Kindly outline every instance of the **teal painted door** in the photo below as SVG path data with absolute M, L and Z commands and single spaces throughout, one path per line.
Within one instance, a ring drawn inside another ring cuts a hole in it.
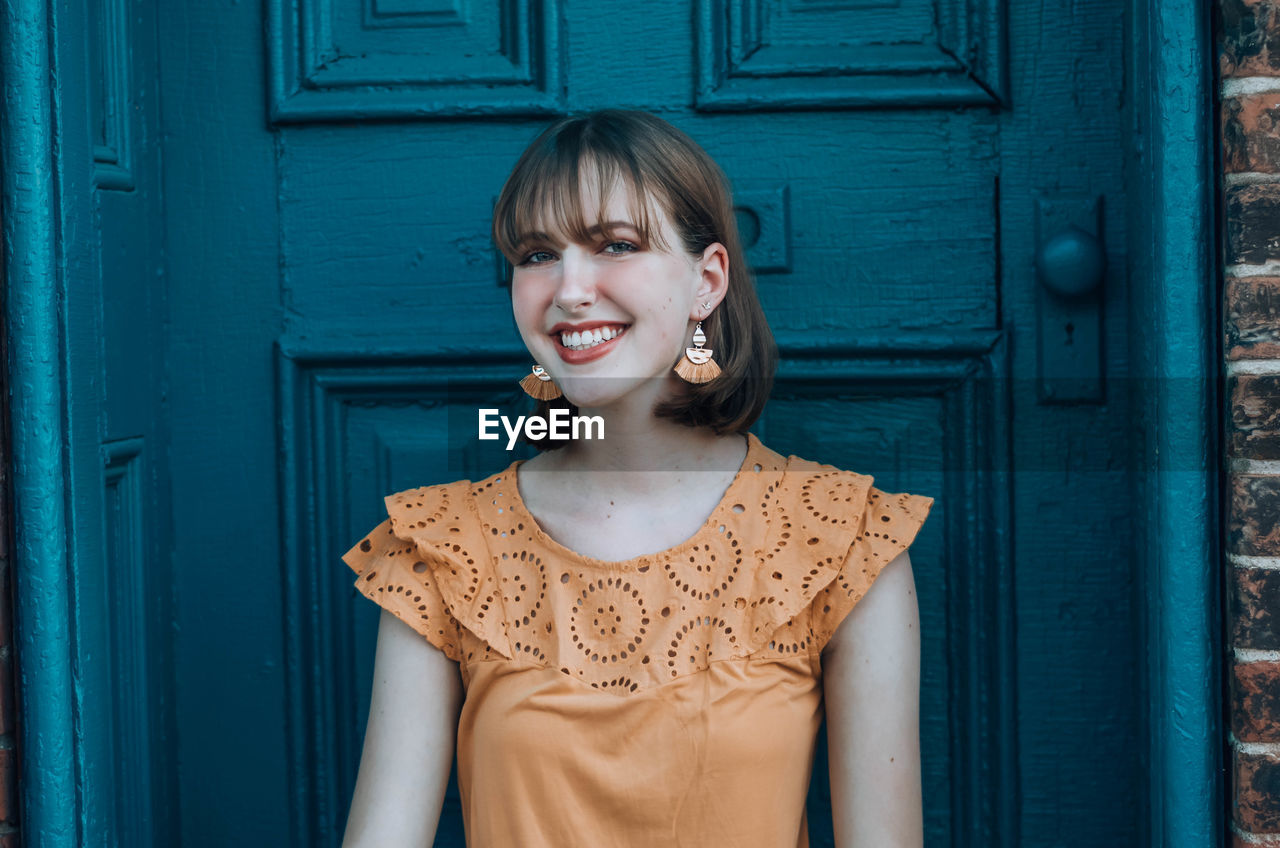
M 979 0 L 701 0 L 696 4 L 438 3 L 425 0 L 252 0 L 222 4 L 185 1 L 128 7 L 158 27 L 163 211 L 122 212 L 163 233 L 167 316 L 122 305 L 153 290 L 155 278 L 126 263 L 107 264 L 108 291 L 120 296 L 122 349 L 138 352 L 111 372 L 153 381 L 147 334 L 164 325 L 172 544 L 156 557 L 177 604 L 150 632 L 173 655 L 174 675 L 164 703 L 178 734 L 168 751 L 182 845 L 337 845 L 346 819 L 367 712 L 377 610 L 355 593 L 339 554 L 380 519 L 381 495 L 412 486 L 491 473 L 513 457 L 473 438 L 477 405 L 516 409 L 528 361 L 511 321 L 501 262 L 487 237 L 492 202 L 521 148 L 556 114 L 606 106 L 654 110 L 688 131 L 719 161 L 734 185 L 749 259 L 783 356 L 774 402 L 755 430 L 772 448 L 874 475 L 878 488 L 932 495 L 936 507 L 913 552 L 923 625 L 922 735 L 929 845 L 1133 845 L 1143 840 L 1138 632 L 1129 527 L 1123 191 L 1125 10 L 1121 4 Z M 809 792 L 813 845 L 832 845 L 824 757 Z M 456 787 L 451 788 L 437 845 L 462 845 Z
M 173 612 L 165 355 L 168 294 L 164 274 L 164 227 L 157 36 L 154 0 L 94 0 L 72 5 L 63 26 L 84 10 L 93 203 L 100 248 L 101 290 L 93 309 L 89 291 L 75 286 L 70 294 L 69 338 L 81 354 L 75 396 L 79 403 L 100 393 L 102 404 L 98 420 L 72 413 L 77 435 L 96 430 L 98 466 L 78 469 L 74 486 L 75 568 L 72 598 L 78 674 L 76 731 L 81 741 L 76 764 L 80 795 L 79 827 L 82 845 L 165 845 L 178 839 L 176 735 L 170 644 Z M 23 835 L 34 846 L 57 837 L 27 831 Z

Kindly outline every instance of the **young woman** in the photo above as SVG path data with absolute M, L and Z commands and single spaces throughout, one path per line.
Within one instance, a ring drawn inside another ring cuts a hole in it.
M 495 206 L 494 239 L 512 265 L 512 307 L 521 336 L 537 366 L 522 382 L 545 414 L 555 406 L 603 420 L 603 438 L 537 442 L 544 451 L 484 479 L 411 489 L 386 497 L 388 518 L 344 555 L 360 590 L 382 607 L 369 723 L 344 846 L 432 845 L 455 750 L 467 843 L 471 848 L 645 846 L 800 848 L 808 844 L 805 800 L 820 722 L 827 718 L 835 833 L 838 846 L 920 846 L 923 840 L 918 722 L 920 628 L 908 547 L 931 509 L 931 497 L 880 492 L 868 476 L 773 452 L 747 431 L 766 403 L 777 357 L 743 257 L 726 179 L 708 155 L 682 131 L 647 113 L 608 110 L 561 120 L 541 134 L 520 157 Z

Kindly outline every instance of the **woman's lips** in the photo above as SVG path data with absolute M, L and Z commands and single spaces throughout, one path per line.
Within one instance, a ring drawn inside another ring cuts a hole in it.
M 609 340 L 582 350 L 575 350 L 564 346 L 561 342 L 559 333 L 553 334 L 553 337 L 557 352 L 563 361 L 570 364 L 581 364 L 596 360 L 610 352 L 619 340 L 625 336 L 628 328 L 624 327 L 621 333 Z

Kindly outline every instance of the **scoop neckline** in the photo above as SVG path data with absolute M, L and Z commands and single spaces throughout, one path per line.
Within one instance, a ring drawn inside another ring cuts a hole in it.
M 518 469 L 526 460 L 521 459 L 512 463 L 506 473 L 511 481 L 511 509 L 528 523 L 533 535 L 557 555 L 588 566 L 618 571 L 633 571 L 646 562 L 672 558 L 701 543 L 703 539 L 723 525 L 727 527 L 730 520 L 725 515 L 733 516 L 732 507 L 740 502 L 739 496 L 746 483 L 749 470 L 761 471 L 764 466 L 759 455 L 762 443 L 754 433 L 746 432 L 748 443 L 745 457 L 718 503 L 701 526 L 688 538 L 675 546 L 663 550 L 642 554 L 630 559 L 611 561 L 588 556 L 565 546 L 546 533 L 526 505 L 519 491 Z

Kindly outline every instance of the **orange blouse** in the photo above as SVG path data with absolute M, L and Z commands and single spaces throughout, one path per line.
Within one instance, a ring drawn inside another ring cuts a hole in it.
M 410 489 L 385 498 L 389 517 L 343 556 L 361 592 L 399 617 L 459 664 L 465 693 L 457 734 L 458 780 L 469 848 L 651 846 L 808 848 L 805 801 L 823 709 L 820 651 L 884 566 L 911 543 L 933 505 L 932 497 L 877 491 L 872 477 L 773 452 L 750 433 L 747 457 L 714 512 L 693 536 L 675 548 L 615 563 L 572 552 L 546 535 L 523 505 L 515 481 L 520 460 L 487 479 Z

